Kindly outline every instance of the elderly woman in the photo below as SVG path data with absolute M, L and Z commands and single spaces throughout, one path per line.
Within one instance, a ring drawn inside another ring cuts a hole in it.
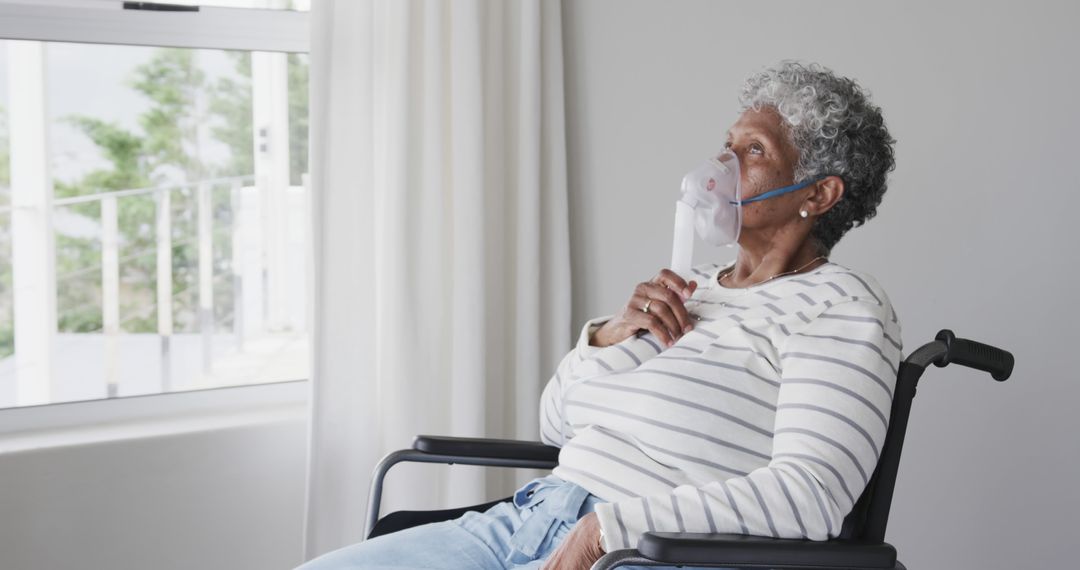
M 452 521 L 413 528 L 331 553 L 304 568 L 587 568 L 606 551 L 633 547 L 646 531 L 720 532 L 821 540 L 835 536 L 874 470 L 884 440 L 901 347 L 899 322 L 884 291 L 870 276 L 828 261 L 830 250 L 849 229 L 873 217 L 886 189 L 886 175 L 894 166 L 892 143 L 879 110 L 856 83 L 819 66 L 785 62 L 749 77 L 742 93 L 743 113 L 727 134 L 727 146 L 737 157 L 744 206 L 737 258 L 730 265 L 697 267 L 689 282 L 667 269 L 637 287 L 616 316 L 590 321 L 544 390 L 541 403 L 541 438 L 562 449 L 553 474 L 530 482 L 508 503 Z M 749 201 L 770 191 L 769 199 Z

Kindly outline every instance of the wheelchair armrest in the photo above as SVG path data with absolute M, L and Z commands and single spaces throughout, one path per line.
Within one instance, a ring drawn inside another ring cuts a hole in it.
M 787 567 L 847 567 L 892 569 L 896 567 L 896 550 L 892 545 L 885 543 L 870 543 L 846 540 L 815 541 L 730 534 L 671 533 L 646 532 L 638 542 L 637 549 L 643 557 L 663 563 L 683 565 L 701 563 L 717 566 L 762 567 L 772 568 Z
M 371 483 L 365 529 L 365 537 L 371 534 L 378 520 L 384 478 L 391 467 L 402 462 L 436 463 L 518 468 L 551 469 L 557 466 L 560 449 L 538 442 L 526 441 L 420 435 L 415 437 L 412 449 L 403 449 L 388 454 L 376 466 Z
M 413 449 L 435 455 L 462 457 L 490 457 L 514 460 L 541 461 L 551 462 L 554 467 L 558 460 L 559 448 L 546 445 L 540 442 L 497 439 L 453 437 L 441 436 L 417 435 L 413 443 Z

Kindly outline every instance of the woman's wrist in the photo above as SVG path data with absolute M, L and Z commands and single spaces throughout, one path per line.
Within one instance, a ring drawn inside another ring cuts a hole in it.
M 610 320 L 598 325 L 594 328 L 590 328 L 589 341 L 590 346 L 599 347 L 606 347 L 611 345 L 608 333 L 608 326 L 611 322 Z

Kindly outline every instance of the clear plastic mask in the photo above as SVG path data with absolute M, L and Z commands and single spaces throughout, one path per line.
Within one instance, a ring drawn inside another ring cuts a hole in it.
M 729 149 L 725 149 L 690 172 L 683 178 L 681 190 L 682 194 L 677 204 L 671 270 L 686 278 L 690 272 L 695 233 L 708 243 L 715 246 L 733 245 L 737 242 L 742 223 L 741 198 L 741 177 L 738 157 Z
M 741 230 L 743 216 L 742 205 L 769 199 L 796 191 L 823 179 L 824 175 L 809 178 L 798 183 L 770 190 L 746 199 L 742 198 L 741 176 L 738 158 L 732 150 L 726 149 L 685 175 L 682 184 L 682 194 L 677 204 L 671 269 L 684 278 L 689 278 L 695 234 L 708 243 L 715 246 L 731 246 L 737 244 Z

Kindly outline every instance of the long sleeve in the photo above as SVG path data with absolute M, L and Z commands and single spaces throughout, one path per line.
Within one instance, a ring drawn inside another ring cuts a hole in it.
M 564 419 L 563 407 L 566 391 L 575 384 L 585 379 L 628 371 L 640 365 L 642 361 L 655 356 L 662 350 L 651 335 L 633 336 L 617 344 L 603 348 L 590 345 L 591 331 L 611 319 L 610 315 L 589 320 L 583 327 L 575 346 L 561 361 L 542 393 L 540 408 L 540 440 L 549 445 L 561 447 L 572 435 L 572 428 Z
M 781 377 L 773 431 L 771 458 L 768 464 L 741 477 L 676 486 L 671 493 L 626 499 L 598 505 L 597 510 L 607 550 L 635 547 L 639 536 L 646 531 L 716 532 L 824 540 L 838 535 L 844 517 L 850 512 L 875 468 L 886 434 L 897 369 L 901 353 L 899 329 L 890 305 L 858 298 L 836 304 L 827 303 L 827 307 L 780 345 Z

